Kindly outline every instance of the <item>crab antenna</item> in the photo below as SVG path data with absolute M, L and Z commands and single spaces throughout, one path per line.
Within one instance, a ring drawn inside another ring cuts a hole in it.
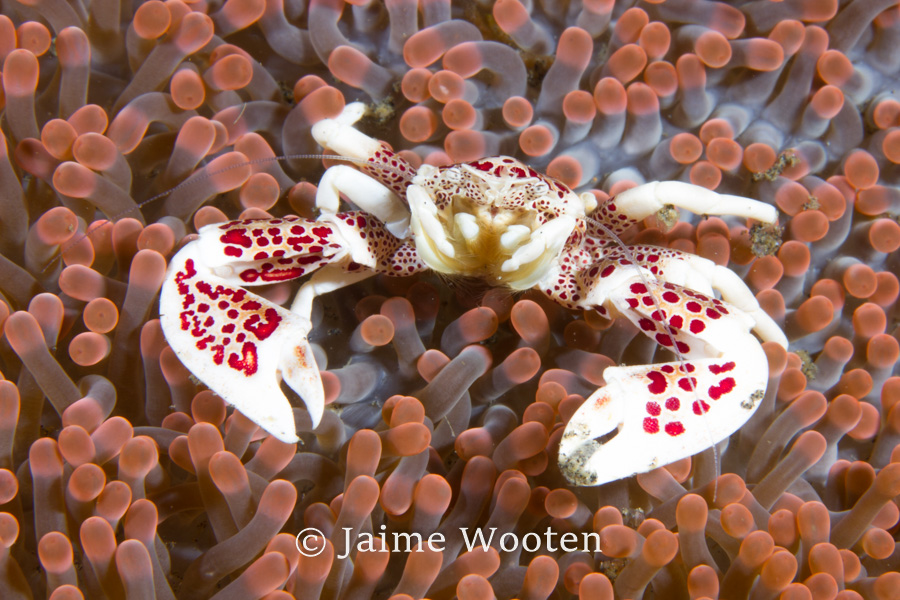
M 616 243 L 634 265 L 638 264 L 634 254 L 614 232 L 598 220 L 587 217 L 592 223 L 596 225 Z M 719 460 L 718 449 L 713 440 L 706 417 L 708 410 L 703 410 L 705 432 L 713 452 L 715 471 L 718 472 Z M 655 310 L 662 314 L 662 309 L 656 296 L 653 292 L 643 268 L 638 267 L 638 274 L 653 301 Z M 677 344 L 673 344 L 672 350 L 678 359 L 682 369 L 687 362 L 683 354 L 679 349 Z M 685 378 L 701 408 L 700 397 L 693 379 L 689 377 Z M 661 323 L 672 340 L 677 339 L 671 326 L 666 320 L 662 318 Z M 717 494 L 717 479 L 714 479 L 713 498 L 714 502 Z M 654 282 L 658 282 L 657 276 L 650 274 Z
M 87 239 L 92 239 L 92 235 L 103 228 L 114 223 L 145 206 L 168 196 L 176 191 L 199 183 L 217 175 L 239 168 L 279 161 L 306 159 L 323 159 L 348 162 L 363 165 L 369 162 L 364 159 L 328 154 L 293 154 L 253 159 L 230 165 L 214 171 L 205 173 L 198 177 L 190 177 L 170 188 L 138 203 L 134 206 L 111 217 L 105 222 L 97 224 L 88 224 L 82 234 L 62 245 L 57 255 L 46 264 L 42 270 L 44 274 L 50 269 L 59 264 L 58 262 L 68 250 Z M 380 169 L 389 171 L 398 175 L 405 175 L 400 171 L 388 165 L 379 165 Z

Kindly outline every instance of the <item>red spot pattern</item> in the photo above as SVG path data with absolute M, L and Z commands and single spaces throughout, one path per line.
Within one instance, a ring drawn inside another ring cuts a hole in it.
M 651 382 L 648 386 L 648 390 L 653 394 L 658 395 L 664 393 L 668 385 L 665 375 L 657 371 L 651 371 L 647 373 L 647 377 Z
M 643 420 L 643 428 L 646 433 L 654 434 L 659 432 L 659 422 L 657 418 L 648 417 Z
M 665 424 L 663 430 L 669 435 L 673 437 L 683 434 L 685 432 L 685 428 L 682 422 L 678 421 L 672 421 Z M 659 419 L 652 417 L 646 417 L 643 421 L 643 428 L 646 433 L 653 434 L 660 432 Z
M 253 376 L 258 370 L 258 350 L 256 342 L 248 340 L 242 335 L 235 341 L 228 337 L 235 329 L 235 322 L 239 322 L 244 329 L 252 333 L 257 341 L 265 340 L 276 331 L 282 319 L 274 308 L 265 308 L 259 301 L 247 300 L 247 291 L 220 284 L 214 287 L 200 277 L 192 259 L 188 259 L 181 270 L 176 273 L 175 280 L 178 292 L 182 297 L 182 311 L 178 314 L 182 330 L 187 331 L 194 337 L 196 350 L 209 353 L 214 364 L 225 364 L 247 376 Z M 210 302 L 196 301 L 198 296 L 206 298 Z
M 678 421 L 673 421 L 666 424 L 664 428 L 665 432 L 669 435 L 674 437 L 683 434 L 685 431 L 684 425 Z
M 697 379 L 693 377 L 685 377 L 679 379 L 677 383 L 679 387 L 683 390 L 688 391 L 692 391 L 696 389 Z
M 662 295 L 663 300 L 673 304 L 679 302 L 680 298 L 676 293 L 669 291 L 665 291 Z
M 278 269 L 274 269 L 270 263 L 266 263 L 262 268 L 256 269 L 247 269 L 240 272 L 239 276 L 243 282 L 249 284 L 258 283 L 273 283 L 282 281 L 286 281 L 298 278 L 305 274 L 306 270 L 302 268 Z M 324 260 L 317 260 L 316 268 L 322 263 L 327 262 Z
M 243 228 L 236 228 L 228 231 L 220 237 L 220 241 L 224 244 L 229 245 L 237 245 L 243 248 L 248 249 L 252 247 L 254 242 L 247 234 Z
M 242 345 L 240 357 L 237 353 L 230 354 L 228 358 L 228 366 L 235 370 L 243 372 L 246 376 L 250 376 L 256 373 L 258 366 L 258 359 L 256 345 L 250 342 L 246 342 Z
M 718 400 L 724 395 L 733 391 L 736 386 L 734 378 L 730 377 L 726 377 L 716 385 L 710 386 L 708 393 L 709 397 L 714 400 Z
M 218 229 L 225 232 L 218 237 L 223 246 L 222 251 L 225 256 L 236 258 L 248 257 L 246 261 L 239 265 L 239 279 L 246 284 L 272 283 L 298 278 L 328 262 L 332 256 L 344 248 L 336 236 L 333 225 L 326 222 L 311 221 L 294 217 L 287 217 L 283 219 L 235 221 L 221 225 Z
M 243 327 L 254 334 L 260 340 L 265 340 L 276 330 L 282 320 L 280 316 L 274 308 L 267 308 L 264 314 L 265 322 L 258 312 L 253 314 L 244 321 Z
M 645 376 L 652 382 L 648 388 L 652 393 L 659 394 L 667 390 L 669 382 L 673 384 L 676 395 L 671 395 L 661 402 L 649 401 L 645 403 L 646 416 L 643 420 L 643 431 L 651 434 L 663 431 L 670 436 L 678 436 L 686 431 L 683 420 L 678 414 L 684 406 L 689 406 L 694 415 L 702 416 L 710 410 L 710 403 L 696 396 L 698 391 L 695 387 L 699 383 L 707 385 L 696 377 L 675 375 L 679 373 L 688 373 L 696 371 L 696 366 L 688 362 L 679 365 L 670 364 L 660 365 L 658 369 L 649 369 Z M 716 399 L 732 390 L 736 385 L 732 378 L 726 378 L 709 388 L 710 398 Z M 721 365 L 713 365 L 716 371 L 731 370 L 736 367 L 732 361 Z

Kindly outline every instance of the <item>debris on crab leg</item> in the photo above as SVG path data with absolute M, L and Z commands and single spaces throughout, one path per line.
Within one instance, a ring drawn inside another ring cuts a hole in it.
M 755 219 L 762 222 L 773 224 L 777 222 L 777 211 L 775 207 L 758 201 L 738 196 L 720 194 L 697 185 L 674 181 L 656 181 L 637 186 L 615 196 L 610 202 L 600 205 L 592 215 L 617 234 L 622 233 L 632 224 L 660 211 L 668 205 L 687 210 L 699 215 L 729 215 Z
M 366 109 L 362 103 L 353 103 L 346 106 L 337 118 L 320 120 L 312 127 L 312 135 L 321 146 L 349 159 L 358 161 L 361 172 L 375 179 L 370 183 L 355 175 L 354 185 L 341 180 L 351 166 L 333 167 L 326 172 L 320 184 L 322 197 L 317 196 L 317 204 L 322 210 L 335 212 L 337 204 L 337 192 L 342 192 L 360 208 L 389 225 L 388 229 L 398 237 L 406 237 L 408 231 L 403 234 L 401 221 L 410 217 L 405 205 L 406 190 L 416 173 L 415 169 L 402 158 L 394 153 L 388 145 L 357 130 L 352 125 L 364 115 Z M 371 186 L 379 184 L 391 190 L 393 195 Z
M 651 282 L 631 275 L 608 292 L 606 304 L 610 313 L 623 315 L 664 347 L 677 350 L 685 360 L 651 365 L 607 368 L 602 375 L 608 384 L 596 391 L 570 419 L 560 443 L 559 460 L 563 475 L 575 485 L 597 485 L 647 471 L 695 454 L 717 443 L 737 430 L 753 413 L 765 391 L 769 365 L 759 342 L 749 331 L 754 322 L 751 317 L 736 307 L 675 284 Z

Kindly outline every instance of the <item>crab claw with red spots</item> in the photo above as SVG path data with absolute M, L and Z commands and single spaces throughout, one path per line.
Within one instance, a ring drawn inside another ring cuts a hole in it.
M 315 426 L 321 420 L 324 406 L 324 394 L 313 354 L 307 338 L 311 326 L 308 320 L 240 287 L 249 283 L 276 281 L 303 272 L 300 264 L 264 271 L 250 267 L 236 270 L 232 267 L 213 267 L 202 243 L 189 243 L 173 259 L 160 297 L 160 317 L 165 336 L 179 359 L 195 376 L 265 430 L 286 443 L 297 442 L 292 406 L 279 387 L 279 375 L 303 398 Z M 217 225 L 204 228 L 200 237 L 221 234 Z M 233 226 L 226 235 L 237 230 Z
M 682 359 L 659 364 L 607 368 L 603 374 L 606 384 L 589 397 L 569 421 L 560 443 L 559 461 L 562 474 L 574 485 L 597 485 L 647 471 L 705 450 L 732 434 L 753 414 L 765 392 L 768 375 L 767 359 L 758 340 L 749 331 L 756 323 L 749 314 L 734 306 L 672 283 L 657 284 L 633 277 L 611 290 L 607 302 L 612 312 L 622 314 L 665 348 L 676 349 Z
M 316 221 L 295 217 L 267 220 L 246 220 L 202 227 L 197 240 L 189 243 L 173 257 L 160 297 L 160 316 L 164 335 L 180 360 L 197 378 L 264 429 L 284 442 L 297 442 L 292 406 L 279 387 L 279 380 L 283 380 L 304 399 L 314 427 L 320 422 L 324 407 L 324 393 L 317 365 L 307 338 L 311 325 L 309 317 L 314 297 L 362 279 L 377 271 L 368 269 L 383 254 L 391 255 L 385 270 L 399 264 L 405 269 L 407 254 L 397 248 L 403 244 L 387 232 L 382 223 L 358 213 L 327 214 Z M 300 289 L 290 311 L 244 289 L 249 286 L 269 284 L 298 278 L 316 271 Z
M 318 426 L 324 411 L 324 393 L 321 379 L 308 338 L 311 327 L 310 316 L 314 298 L 378 273 L 409 276 L 426 268 L 408 241 L 410 213 L 400 196 L 415 170 L 380 143 L 360 134 L 340 120 L 326 120 L 314 131 L 323 141 L 370 158 L 369 170 L 383 174 L 382 182 L 343 165 L 330 169 L 319 185 L 316 202 L 321 214 L 315 221 L 292 216 L 276 219 L 245 220 L 207 226 L 172 259 L 160 296 L 160 317 L 164 335 L 179 359 L 197 378 L 273 436 L 288 443 L 298 441 L 292 407 L 279 385 L 282 380 L 302 397 L 314 426 Z M 287 310 L 243 288 L 298 279 L 312 273 Z M 341 193 L 364 211 L 338 213 Z M 359 105 L 349 105 L 343 120 L 351 122 L 361 115 Z

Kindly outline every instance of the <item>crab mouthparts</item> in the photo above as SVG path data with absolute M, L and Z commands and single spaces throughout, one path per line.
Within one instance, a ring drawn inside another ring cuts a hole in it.
M 576 218 L 564 214 L 541 225 L 535 211 L 524 208 L 505 208 L 479 202 L 464 196 L 457 196 L 440 211 L 422 187 L 413 185 L 407 191 L 411 214 L 411 223 L 417 250 L 428 266 L 437 272 L 482 278 L 494 285 L 505 285 L 514 289 L 527 289 L 532 287 L 546 275 L 576 225 Z

